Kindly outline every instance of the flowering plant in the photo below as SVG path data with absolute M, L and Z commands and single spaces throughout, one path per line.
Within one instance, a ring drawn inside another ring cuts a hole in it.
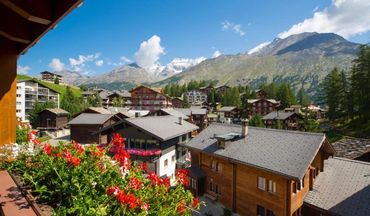
M 187 181 L 187 174 L 185 170 L 178 170 L 176 184 L 171 187 L 169 178 L 161 178 L 154 173 L 147 173 L 147 163 L 130 162 L 130 155 L 124 148 L 124 140 L 119 134 L 115 134 L 112 141 L 105 149 L 94 146 L 85 147 L 73 141 L 69 143 L 61 143 L 56 146 L 41 143 L 32 131 L 29 135 L 29 139 L 36 147 L 37 151 L 33 156 L 24 154 L 20 155 L 16 160 L 5 165 L 9 170 L 20 175 L 24 184 L 30 187 L 32 192 L 37 198 L 39 203 L 44 203 L 53 207 L 55 215 L 184 215 L 191 215 L 191 211 L 196 211 L 199 207 L 198 199 L 193 197 L 192 193 L 186 189 Z M 111 158 L 105 154 L 114 146 L 115 153 Z

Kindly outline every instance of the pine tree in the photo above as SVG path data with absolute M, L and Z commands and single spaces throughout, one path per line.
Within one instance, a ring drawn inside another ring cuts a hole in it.
M 343 93 L 344 92 L 341 77 L 339 72 L 337 68 L 335 68 L 324 78 L 322 88 L 322 90 L 325 97 L 325 101 L 326 103 L 329 107 L 328 111 L 328 115 L 329 119 L 335 119 L 341 116 L 342 116 L 342 112 L 341 105 L 343 101 L 344 96 Z
M 112 101 L 113 108 L 114 107 L 122 107 L 124 103 L 124 101 L 122 97 L 118 96 L 119 97 L 114 97 Z
M 355 108 L 359 117 L 363 121 L 370 120 L 370 62 L 370 45 L 361 45 L 359 53 L 357 57 L 354 61 L 354 64 L 352 68 L 351 80 L 352 86 L 352 90 Z
M 303 84 L 301 88 L 298 92 L 297 95 L 297 100 L 299 104 L 303 107 L 305 107 L 309 104 L 309 100 L 307 96 L 306 96 L 304 92 L 304 89 Z
M 69 112 L 70 117 L 76 114 L 81 111 L 82 107 L 82 101 L 75 95 L 74 95 L 69 86 L 67 86 L 65 94 L 62 97 L 61 103 L 60 104 L 61 108 Z
M 249 125 L 257 127 L 264 127 L 264 124 L 260 115 L 256 114 L 257 115 L 252 116 L 249 122 Z
M 37 128 L 39 125 L 39 117 L 38 113 L 42 111 L 47 108 L 55 108 L 55 104 L 52 102 L 41 103 L 37 101 L 36 101 L 34 105 L 32 110 L 29 112 L 29 116 L 28 119 L 33 128 Z

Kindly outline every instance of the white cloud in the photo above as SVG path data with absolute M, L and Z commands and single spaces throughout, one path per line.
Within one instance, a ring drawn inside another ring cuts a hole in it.
M 69 62 L 71 69 L 71 70 L 79 72 L 83 71 L 85 67 L 87 62 L 92 62 L 96 60 L 98 60 L 101 55 L 100 53 L 95 53 L 97 54 L 83 55 L 79 55 L 77 59 L 73 58 L 69 58 Z M 96 64 L 97 66 L 101 66 L 104 62 L 102 62 L 101 65 Z
M 213 53 L 212 58 L 216 58 L 220 56 L 221 55 L 223 54 L 218 50 L 217 50 Z
M 104 62 L 104 60 L 97 60 L 99 61 L 95 61 L 96 66 L 100 67 L 103 66 Z
M 120 58 L 123 62 L 127 63 L 131 63 L 132 61 L 132 60 L 125 56 L 121 56 Z
M 293 34 L 296 34 L 304 32 L 316 32 L 323 33 L 332 32 L 340 35 L 346 38 L 362 34 L 370 30 L 370 0 L 332 0 L 332 5 L 320 11 L 316 11 L 312 17 L 304 20 L 304 21 L 294 25 L 288 30 L 283 32 L 278 35 L 281 38 L 285 38 Z
M 31 71 L 31 67 L 27 66 L 25 66 L 17 65 L 17 73 L 20 74 L 27 74 L 30 69 Z
M 222 30 L 225 31 L 231 30 L 240 35 L 240 36 L 244 36 L 245 34 L 245 33 L 242 29 L 242 25 L 240 24 L 235 24 L 228 21 L 223 21 L 225 22 L 221 22 Z
M 263 48 L 269 45 L 271 42 L 264 42 L 262 43 L 257 46 L 253 48 L 248 51 L 248 54 L 252 54 L 255 53 L 259 51 Z
M 60 60 L 59 58 L 53 58 L 49 64 L 49 67 L 54 71 L 62 71 L 64 69 L 64 65 Z
M 144 41 L 140 44 L 140 48 L 139 49 L 135 54 L 135 60 L 137 64 L 141 67 L 153 72 L 151 69 L 152 68 L 157 64 L 159 59 L 161 55 L 165 54 L 164 49 L 165 48 L 161 46 L 160 41 L 160 37 L 154 34 L 151 38 L 146 41 Z
M 193 58 L 195 59 L 187 58 L 174 58 L 171 62 L 166 65 L 165 69 L 171 71 L 176 72 L 174 73 L 179 73 L 188 68 L 196 65 L 200 63 L 205 60 L 206 60 L 206 58 L 202 56 L 203 57 Z

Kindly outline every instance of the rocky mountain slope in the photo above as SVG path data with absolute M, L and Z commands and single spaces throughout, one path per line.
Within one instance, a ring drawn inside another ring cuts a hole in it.
M 214 59 L 208 59 L 193 67 L 162 81 L 156 83 L 155 85 L 163 85 L 169 83 L 185 83 L 191 80 L 217 80 L 219 84 L 223 84 L 236 85 L 240 84 L 244 85 L 248 84 L 254 87 L 258 87 L 261 83 L 274 81 L 277 82 L 289 82 L 298 89 L 303 81 L 306 88 L 309 92 L 314 90 L 321 79 L 331 70 L 335 67 L 347 70 L 351 67 L 351 62 L 354 58 L 357 52 L 358 44 L 350 42 L 338 35 L 331 33 L 304 33 L 293 35 L 284 39 L 277 38 L 270 43 L 259 50 L 251 54 L 246 53 L 237 55 L 224 55 Z

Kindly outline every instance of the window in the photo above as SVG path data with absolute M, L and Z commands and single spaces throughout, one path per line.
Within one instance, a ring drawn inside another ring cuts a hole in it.
M 164 164 L 165 167 L 169 166 L 168 165 L 168 159 L 165 159 Z
M 217 163 L 216 166 L 216 171 L 220 173 L 222 172 L 222 163 Z
M 276 182 L 271 180 L 267 181 L 269 182 L 268 187 L 268 191 L 274 193 L 276 193 Z
M 304 182 L 305 184 L 305 174 L 303 178 L 301 181 L 301 187 L 304 188 L 305 186 Z
M 275 216 L 274 212 L 268 209 L 266 211 L 267 214 L 265 215 L 270 216 Z
M 211 160 L 211 169 L 214 170 L 216 169 L 216 161 L 215 160 Z
M 175 160 L 175 156 L 174 154 L 171 158 L 171 161 L 174 162 Z
M 292 185 L 292 190 L 293 194 L 297 193 L 297 185 L 295 181 L 294 181 Z
M 257 205 L 257 216 L 265 216 L 265 208 L 261 206 Z
M 262 190 L 266 190 L 266 179 L 262 177 L 258 177 L 258 188 Z
M 21 94 L 16 94 L 16 97 L 21 97 Z

